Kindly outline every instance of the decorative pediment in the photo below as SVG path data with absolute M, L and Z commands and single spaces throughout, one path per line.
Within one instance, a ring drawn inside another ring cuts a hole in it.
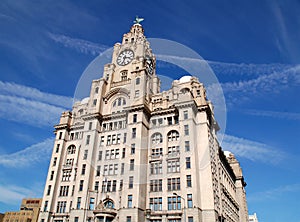
M 129 96 L 130 91 L 124 88 L 117 88 L 113 89 L 106 94 L 103 98 L 103 99 L 106 104 L 108 100 L 113 96 L 117 94 L 123 94 L 127 96 Z

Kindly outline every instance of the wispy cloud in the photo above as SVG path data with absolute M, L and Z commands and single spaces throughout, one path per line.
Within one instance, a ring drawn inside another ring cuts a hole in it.
M 265 163 L 269 163 L 275 165 L 277 164 L 285 158 L 285 154 L 284 153 L 269 146 L 263 143 L 258 142 L 246 139 L 233 136 L 229 135 L 224 135 L 223 141 L 222 142 L 223 150 L 226 150 L 231 152 L 237 156 L 248 159 L 255 162 L 257 161 Z
M 271 111 L 261 110 L 257 110 L 250 109 L 246 110 L 242 110 L 243 113 L 250 115 L 266 117 L 268 117 L 280 119 L 296 120 L 300 120 L 300 113 L 281 112 Z
M 47 93 L 42 92 L 37 89 L 13 83 L 9 83 L 0 81 L 0 103 L 2 104 L 0 107 L 0 118 L 27 124 L 34 126 L 41 127 L 54 125 L 57 122 L 60 115 L 63 111 L 72 106 L 72 98 L 53 94 Z
M 68 48 L 72 48 L 76 50 L 81 53 L 88 54 L 97 55 L 109 48 L 109 47 L 104 45 L 98 44 L 88 41 L 80 39 L 70 37 L 65 35 L 61 35 L 52 33 L 48 33 L 48 36 L 53 40 L 58 43 L 60 43 L 64 45 L 64 46 Z
M 53 138 L 49 138 L 41 142 L 25 148 L 17 152 L 9 154 L 6 154 L 0 155 L 0 165 L 7 167 L 20 168 L 31 166 L 31 165 L 43 162 L 48 159 L 51 153 L 53 146 Z
M 248 195 L 247 200 L 250 202 L 263 201 L 267 201 L 274 200 L 280 198 L 280 196 L 285 195 L 287 195 L 287 193 L 299 193 L 300 189 L 300 184 L 288 184 L 290 185 L 286 185 L 275 188 L 268 190 L 260 192 L 254 193 Z

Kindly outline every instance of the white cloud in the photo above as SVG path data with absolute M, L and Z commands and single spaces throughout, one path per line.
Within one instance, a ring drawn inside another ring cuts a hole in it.
M 48 36 L 53 40 L 58 43 L 60 43 L 64 45 L 64 46 L 68 48 L 72 48 L 76 50 L 81 53 L 88 54 L 97 55 L 109 48 L 109 47 L 104 45 L 98 44 L 88 41 L 80 39 L 74 38 L 68 37 L 70 36 L 56 34 L 52 33 L 48 33 Z
M 275 118 L 280 119 L 296 120 L 300 120 L 300 113 L 281 112 L 272 111 L 258 110 L 254 110 L 251 109 L 247 110 L 243 110 L 241 111 L 249 115 L 259 116 Z
M 285 154 L 282 152 L 266 145 L 266 144 L 254 141 L 229 135 L 224 135 L 222 143 L 222 146 L 223 150 L 229 151 L 236 155 L 237 156 L 248 159 L 255 162 L 257 161 L 265 163 L 270 163 L 275 165 L 276 164 L 281 161 L 285 158 Z
M 268 201 L 276 199 L 283 195 L 287 195 L 287 193 L 299 193 L 300 189 L 300 184 L 288 184 L 290 185 L 286 185 L 278 187 L 268 190 L 260 192 L 249 194 L 251 195 L 248 195 L 247 199 L 249 202 L 260 201 Z
M 53 146 L 53 138 L 48 138 L 42 142 L 32 145 L 14 153 L 0 155 L 0 165 L 7 167 L 20 168 L 26 167 L 30 166 L 34 164 L 43 162 L 48 159 L 51 153 Z

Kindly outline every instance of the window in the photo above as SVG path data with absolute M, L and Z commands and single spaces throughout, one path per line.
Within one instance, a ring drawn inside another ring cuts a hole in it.
M 90 142 L 90 135 L 87 135 L 86 140 L 86 144 L 87 146 Z
M 79 222 L 79 217 L 75 217 L 74 220 L 74 222 Z
M 129 184 L 128 188 L 130 189 L 133 188 L 133 176 L 130 176 L 129 179 Z
M 180 178 L 168 178 L 168 191 L 175 190 L 180 190 Z
M 101 168 L 100 164 L 99 166 L 98 164 L 96 172 L 96 176 L 100 176 Z
M 83 189 L 84 180 L 80 180 L 79 189 L 79 191 L 82 191 Z
M 60 189 L 59 196 L 68 196 L 69 186 L 60 186 Z
M 133 123 L 136 123 L 137 121 L 137 114 L 133 114 Z
M 163 149 L 161 148 L 152 148 L 152 157 L 158 157 L 163 155 Z
M 136 78 L 136 85 L 139 85 L 140 83 L 140 78 Z
M 134 159 L 130 159 L 130 169 L 128 170 L 133 171 L 134 169 Z
M 188 222 L 193 222 L 193 217 L 188 217 Z
M 60 144 L 57 144 L 56 149 L 56 153 L 60 152 L 59 151 Z
M 75 185 L 72 186 L 72 191 L 71 196 L 75 195 L 74 194 L 75 189 Z
M 51 191 L 51 185 L 48 185 L 47 195 L 50 195 Z
M 127 204 L 128 208 L 132 208 L 132 195 L 128 195 L 128 206 Z
M 64 170 L 63 173 L 62 177 L 62 181 L 70 181 L 71 174 L 71 170 Z
M 98 153 L 98 161 L 101 161 L 102 159 L 102 153 L 104 152 L 100 151 Z
M 168 155 L 171 156 L 175 156 L 180 153 L 180 150 L 179 146 L 172 146 L 168 147 Z
M 168 141 L 177 141 L 179 138 L 179 133 L 177 131 L 173 130 L 169 132 L 168 135 Z
M 59 213 L 65 213 L 66 207 L 66 201 L 58 201 L 57 206 L 56 212 Z
M 114 170 L 113 174 L 116 175 L 118 174 L 118 164 L 114 164 Z
M 54 175 L 54 171 L 51 171 L 50 178 L 49 180 L 51 180 L 49 181 L 53 180 Z
M 186 179 L 187 187 L 192 187 L 192 184 L 191 175 L 186 175 Z
M 45 201 L 44 206 L 44 210 L 42 211 L 46 212 L 48 207 L 48 201 Z
M 139 90 L 136 90 L 135 93 L 135 97 L 139 97 Z
M 185 141 L 185 151 L 188 151 L 186 152 L 190 151 L 190 145 L 189 141 Z
M 100 139 L 100 146 L 103 146 L 104 144 L 104 136 L 101 136 Z
M 96 106 L 97 102 L 97 99 L 94 99 L 93 102 L 93 106 Z
M 93 129 L 92 128 L 92 122 L 89 122 L 89 130 Z
M 57 161 L 57 157 L 54 157 L 53 162 L 53 166 L 56 166 Z
M 191 164 L 190 157 L 186 157 L 186 168 L 189 169 L 191 168 Z
M 154 180 L 150 180 L 150 190 L 151 192 L 155 192 L 162 191 L 162 179 L 156 179 Z
M 176 160 L 168 160 L 167 165 L 167 172 L 169 173 L 180 172 L 180 160 L 178 159 L 174 159 Z
M 84 160 L 88 159 L 87 158 L 88 153 L 89 151 L 88 150 L 84 150 L 83 157 Z
M 123 142 L 124 143 L 126 143 L 127 133 L 124 133 Z
M 136 138 L 136 128 L 132 128 L 132 138 Z
M 155 162 L 151 162 L 150 167 L 150 173 L 153 174 L 162 174 L 162 161 L 157 161 Z
M 189 126 L 188 125 L 184 125 L 184 133 L 186 136 L 189 135 Z
M 131 144 L 131 154 L 135 154 L 135 144 Z
M 96 95 L 99 91 L 99 87 L 96 87 L 95 90 Z
M 183 112 L 184 120 L 188 119 L 188 111 L 186 110 L 184 111 Z
M 150 202 L 149 208 L 154 211 L 161 211 L 162 209 L 162 197 L 157 197 L 153 198 L 150 198 L 149 204 Z
M 187 194 L 187 206 L 188 208 L 192 208 L 193 206 L 192 198 L 192 194 Z
M 84 175 L 85 175 L 86 168 L 86 164 L 84 164 L 83 163 L 82 168 L 81 174 Z
M 128 74 L 127 70 L 123 70 L 125 71 L 121 71 L 121 81 L 127 80 L 127 72 Z
M 181 208 L 181 197 L 179 196 L 174 196 L 172 197 L 168 197 L 168 210 L 180 210 Z
M 121 191 L 123 187 L 123 180 L 120 180 L 120 185 L 119 190 Z
M 75 154 L 76 150 L 76 147 L 74 145 L 70 145 L 67 150 L 67 153 L 70 154 Z
M 62 132 L 60 132 L 59 135 L 59 139 L 62 139 Z
M 80 209 L 81 203 L 81 197 L 78 197 L 77 200 L 77 209 Z
M 122 158 L 125 158 L 125 154 L 126 150 L 124 147 L 122 150 Z
M 152 144 L 158 144 L 163 142 L 162 135 L 163 134 L 158 133 L 154 133 L 151 137 Z
M 95 200 L 95 198 L 90 198 L 89 209 L 90 210 L 94 210 Z
M 95 181 L 95 183 L 94 190 L 97 191 L 99 190 L 99 181 Z
M 126 222 L 131 222 L 131 216 L 127 216 L 126 218 Z

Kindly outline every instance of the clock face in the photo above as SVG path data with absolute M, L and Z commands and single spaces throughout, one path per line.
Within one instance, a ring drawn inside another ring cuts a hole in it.
M 131 50 L 127 49 L 127 50 L 122 51 L 117 58 L 117 64 L 123 66 L 128 64 L 133 60 L 134 56 L 134 52 Z
M 148 73 L 151 75 L 153 74 L 153 62 L 151 58 L 147 57 L 146 58 L 145 65 Z

